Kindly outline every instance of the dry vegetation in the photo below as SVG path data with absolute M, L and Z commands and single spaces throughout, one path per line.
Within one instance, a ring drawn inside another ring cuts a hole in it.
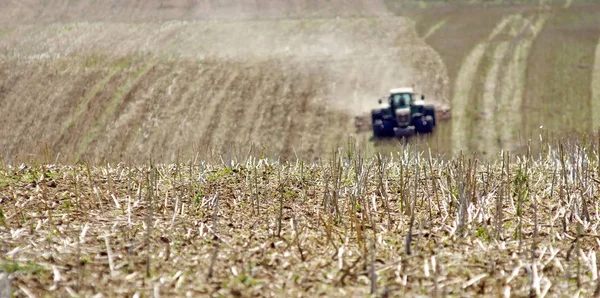
M 2 270 L 8 273 L 16 297 L 81 295 L 126 296 L 318 296 L 430 296 L 573 296 L 591 296 L 598 288 L 597 252 L 600 246 L 598 231 L 598 146 L 593 144 L 564 143 L 538 156 L 513 156 L 504 152 L 496 162 L 489 163 L 474 157 L 460 156 L 447 161 L 410 147 L 402 147 L 398 153 L 387 156 L 371 156 L 352 147 L 321 163 L 284 162 L 248 157 L 243 160 L 221 158 L 221 162 L 192 161 L 172 164 L 70 166 L 48 164 L 4 165 L 0 171 L 0 229 Z
M 309 158 L 325 154 L 355 135 L 352 119 L 354 115 L 367 112 L 390 87 L 414 83 L 432 100 L 447 104 L 447 77 L 440 57 L 416 35 L 412 21 L 401 17 L 381 18 L 355 18 L 212 22 L 206 21 L 182 21 L 131 23 L 79 23 L 17 26 L 0 38 L 0 110 L 5 115 L 0 122 L 5 129 L 0 132 L 0 146 L 4 157 L 12 158 L 39 153 L 40 143 L 45 144 L 62 162 L 105 159 L 111 161 L 152 157 L 173 163 L 176 152 L 191 158 L 202 147 L 224 152 L 233 145 L 256 144 L 269 153 L 288 158 L 300 155 Z
M 0 168 L 0 297 L 12 290 L 15 297 L 78 296 L 177 297 L 186 296 L 384 297 L 407 296 L 534 297 L 590 296 L 600 294 L 597 259 L 600 246 L 598 192 L 600 185 L 600 136 L 587 134 L 595 124 L 600 30 L 599 4 L 583 1 L 521 1 L 520 5 L 497 4 L 482 8 L 477 1 L 450 5 L 436 1 L 384 1 L 394 13 L 414 17 L 390 16 L 382 1 L 336 1 L 57 1 L 50 1 L 0 1 L 0 147 L 3 151 Z M 388 88 L 413 83 L 438 104 L 453 104 L 453 127 L 441 124 L 434 135 L 406 146 L 394 143 L 375 149 L 352 130 L 352 116 L 368 110 Z M 440 155 L 456 148 L 488 153 L 481 155 Z M 570 130 L 582 134 L 559 143 L 551 140 Z M 331 150 L 346 142 L 346 149 Z

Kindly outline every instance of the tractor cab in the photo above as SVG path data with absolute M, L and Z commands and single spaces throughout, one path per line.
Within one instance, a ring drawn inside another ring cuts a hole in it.
M 390 90 L 389 103 L 395 117 L 398 126 L 408 126 L 411 124 L 411 120 L 412 108 L 414 100 L 414 93 L 413 88 L 399 88 Z

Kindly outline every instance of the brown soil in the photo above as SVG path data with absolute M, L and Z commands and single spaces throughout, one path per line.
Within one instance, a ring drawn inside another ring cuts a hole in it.
M 60 161 L 101 160 L 113 161 L 155 159 L 173 161 L 178 153 L 188 157 L 209 154 L 211 148 L 226 155 L 238 149 L 247 153 L 249 147 L 286 158 L 297 156 L 316 157 L 333 149 L 355 135 L 352 116 L 368 111 L 388 89 L 413 83 L 433 101 L 447 102 L 447 76 L 440 57 L 417 36 L 413 21 L 400 17 L 367 17 L 278 20 L 212 21 L 199 20 L 206 7 L 191 10 L 194 21 L 186 21 L 183 12 L 190 12 L 177 4 L 173 4 L 172 14 L 165 14 L 151 3 L 144 2 L 131 19 L 145 22 L 87 22 L 17 25 L 6 27 L 0 37 L 0 70 L 4 74 L 0 82 L 0 110 L 4 116 L 0 121 L 4 128 L 0 133 L 0 144 L 6 157 L 23 159 L 46 148 Z M 72 11 L 65 20 L 96 19 L 103 15 L 101 10 L 72 7 L 65 4 L 46 10 L 36 21 L 53 20 L 65 11 Z M 117 21 L 136 4 L 126 2 L 102 19 Z M 32 10 L 13 4 L 3 10 L 6 15 L 19 15 Z M 356 10 L 378 12 L 382 6 L 372 4 L 365 10 L 365 2 L 350 4 Z M 289 6 L 290 11 L 313 11 L 320 16 L 329 16 L 327 10 Z M 330 9 L 335 10 L 342 2 L 330 1 Z M 288 10 L 277 8 L 285 16 Z M 248 11 L 257 11 L 253 5 Z

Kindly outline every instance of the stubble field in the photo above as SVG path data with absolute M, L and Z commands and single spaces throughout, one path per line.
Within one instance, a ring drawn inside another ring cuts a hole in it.
M 597 253 L 600 246 L 598 231 L 598 146 L 580 143 L 565 143 L 561 150 L 551 150 L 542 155 L 517 157 L 506 154 L 493 163 L 463 156 L 446 161 L 422 153 L 418 148 L 404 147 L 400 154 L 376 157 L 350 146 L 322 164 L 277 161 L 256 158 L 138 166 L 123 164 L 112 166 L 66 166 L 47 164 L 17 167 L 3 166 L 0 172 L 1 201 L 0 234 L 2 241 L 2 270 L 8 274 L 16 297 L 75 296 L 186 297 L 389 297 L 406 296 L 515 297 L 590 297 L 599 291 Z
M 492 3 L 476 1 L 300 1 L 273 2 L 259 1 L 32 1 L 0 2 L 0 207 L 0 296 L 33 297 L 59 296 L 196 297 L 269 297 L 522 296 L 556 297 L 591 296 L 600 293 L 597 258 L 598 238 L 599 137 L 592 131 L 598 128 L 600 63 L 600 7 L 592 1 L 503 1 Z M 411 139 L 408 144 L 369 141 L 370 134 L 354 131 L 353 116 L 367 112 L 389 88 L 413 84 L 435 104 L 451 108 L 452 117 L 431 136 Z

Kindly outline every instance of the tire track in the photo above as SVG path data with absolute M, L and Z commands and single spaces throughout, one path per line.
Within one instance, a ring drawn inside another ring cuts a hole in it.
M 246 95 L 249 102 L 248 106 L 244 108 L 244 112 L 240 121 L 245 124 L 241 128 L 239 134 L 244 137 L 240 139 L 243 143 L 254 147 L 252 136 L 253 134 L 253 129 L 257 127 L 257 125 L 251 125 L 256 122 L 259 116 L 259 113 L 264 105 L 262 96 L 267 93 L 267 88 L 271 74 L 265 69 L 260 69 L 258 74 L 261 79 L 253 89 Z
M 257 100 L 256 95 L 260 89 L 265 77 L 263 66 L 258 66 L 260 67 L 252 68 L 242 69 L 241 79 L 239 81 L 239 95 L 232 97 L 236 99 L 231 108 L 226 110 L 231 111 L 229 118 L 236 118 L 234 127 L 224 128 L 223 133 L 224 137 L 224 141 L 228 143 L 237 139 L 241 141 L 239 136 L 243 136 L 243 132 L 249 127 L 251 127 L 253 123 L 251 107 L 256 107 L 257 103 L 254 101 Z
M 448 21 L 447 17 L 446 19 L 444 19 L 435 24 L 430 28 L 428 30 L 423 36 L 422 39 L 425 40 L 426 40 L 434 34 L 445 25 Z
M 231 76 L 229 72 L 221 68 L 222 66 L 210 63 L 207 67 L 209 67 L 205 74 L 205 78 L 201 80 L 201 84 L 190 98 L 192 102 L 190 105 L 189 113 L 194 121 L 192 122 L 196 128 L 194 138 L 199 143 L 208 148 L 207 141 L 211 140 L 207 129 L 212 122 L 216 112 L 218 112 L 220 102 L 215 98 L 219 98 L 217 92 L 224 93 L 234 79 L 234 76 Z M 218 91 L 215 87 L 218 86 L 222 86 L 222 90 Z M 192 109 L 193 105 L 197 105 L 199 109 Z
M 592 76 L 592 84 L 591 88 L 592 92 L 592 118 L 593 130 L 600 130 L 600 37 L 598 43 L 596 47 L 594 65 Z
M 512 17 L 502 34 L 510 40 L 502 40 L 498 42 L 491 57 L 491 66 L 487 72 L 482 94 L 481 117 L 476 126 L 480 128 L 473 133 L 482 141 L 475 145 L 477 151 L 485 154 L 499 150 L 514 150 L 519 140 L 520 129 L 523 117 L 520 110 L 522 105 L 527 62 L 530 48 L 535 38 L 540 31 L 546 19 L 545 15 L 534 16 L 525 18 L 520 16 Z
M 545 15 L 538 17 L 525 18 L 520 14 L 513 14 L 502 19 L 484 43 L 479 43 L 467 57 L 459 72 L 453 97 L 452 112 L 453 123 L 452 132 L 453 149 L 455 153 L 472 149 L 482 152 L 492 152 L 498 149 L 512 149 L 516 140 L 517 130 L 522 121 L 519 112 L 523 98 L 527 57 L 533 41 L 543 26 L 546 19 Z M 492 64 L 485 74 L 484 85 L 480 95 L 473 94 L 475 79 L 484 57 L 489 51 L 493 51 L 491 55 Z M 482 100 L 480 110 L 482 118 L 470 124 L 467 114 L 472 96 L 481 96 Z M 468 132 L 470 127 L 476 127 L 473 132 L 481 142 L 476 144 L 474 148 L 470 148 L 467 140 L 471 139 Z M 500 36 L 510 37 L 510 41 L 499 41 L 494 44 L 496 38 Z
M 170 108 L 161 110 L 167 113 L 164 117 L 171 122 L 163 126 L 168 129 L 163 141 L 170 148 L 174 148 L 184 150 L 194 156 L 197 143 L 201 138 L 200 132 L 196 129 L 209 115 L 204 113 L 216 89 L 211 85 L 206 85 L 215 74 L 215 65 L 210 63 L 197 65 L 188 63 L 182 64 L 176 63 L 175 67 L 182 71 L 182 75 L 178 79 L 178 85 L 182 85 L 174 92 Z M 154 128 L 147 120 L 145 122 L 138 124 L 140 135 L 150 137 Z M 143 154 L 143 147 L 137 142 L 138 147 L 137 152 Z M 152 109 L 152 106 L 148 106 L 147 110 Z M 194 84 L 190 84 L 187 82 L 198 82 Z
M 210 139 L 210 144 L 222 153 L 233 154 L 236 147 L 236 140 L 235 135 L 239 134 L 240 127 L 244 125 L 240 120 L 241 115 L 237 114 L 237 109 L 239 105 L 244 106 L 247 99 L 242 96 L 244 89 L 256 82 L 260 81 L 260 78 L 254 76 L 250 73 L 252 68 L 246 69 L 242 66 L 236 66 L 235 73 L 231 82 L 223 91 L 222 95 L 218 95 L 214 100 L 220 101 L 217 111 L 218 115 L 208 128 L 213 132 Z
M 506 80 L 511 80 L 510 85 L 514 88 L 504 88 L 504 90 L 512 90 L 501 103 L 508 102 L 504 107 L 504 111 L 500 111 L 500 118 L 497 127 L 503 127 L 501 137 L 501 149 L 506 150 L 514 150 L 518 146 L 520 131 L 524 116 L 521 112 L 523 100 L 528 59 L 533 42 L 547 21 L 549 15 L 543 14 L 530 19 L 525 19 L 525 23 L 521 32 L 515 42 L 516 49 L 509 67 L 513 73 L 506 76 Z
M 498 112 L 509 105 L 508 104 L 515 95 L 514 91 L 520 88 L 510 79 L 516 77 L 511 62 L 515 56 L 519 54 L 518 47 L 522 40 L 524 30 L 528 29 L 529 21 L 520 16 L 512 17 L 502 33 L 505 37 L 495 42 L 495 50 L 491 57 L 491 66 L 486 76 L 486 80 L 483 86 L 481 112 L 482 116 L 477 126 L 480 129 L 473 131 L 481 141 L 475 145 L 477 151 L 486 155 L 502 147 L 502 133 L 513 128 L 510 124 L 513 123 L 503 118 L 505 112 Z
M 454 93 L 452 97 L 452 105 L 451 116 L 453 120 L 452 127 L 452 149 L 454 153 L 461 151 L 466 151 L 468 148 L 467 133 L 469 126 L 469 122 L 466 116 L 472 89 L 472 83 L 475 79 L 481 61 L 486 51 L 490 41 L 496 37 L 505 27 L 513 16 L 510 16 L 501 20 L 487 39 L 476 46 L 465 59 L 460 68 L 455 84 Z
M 482 122 L 477 134 L 482 140 L 479 144 L 478 151 L 484 154 L 491 152 L 496 146 L 494 143 L 496 141 L 498 132 L 495 127 L 496 117 L 496 107 L 499 102 L 498 98 L 498 94 L 502 88 L 498 88 L 500 83 L 499 79 L 501 68 L 501 61 L 508 55 L 509 43 L 510 42 L 504 41 L 496 45 L 493 55 L 493 64 L 486 76 L 482 98 Z

